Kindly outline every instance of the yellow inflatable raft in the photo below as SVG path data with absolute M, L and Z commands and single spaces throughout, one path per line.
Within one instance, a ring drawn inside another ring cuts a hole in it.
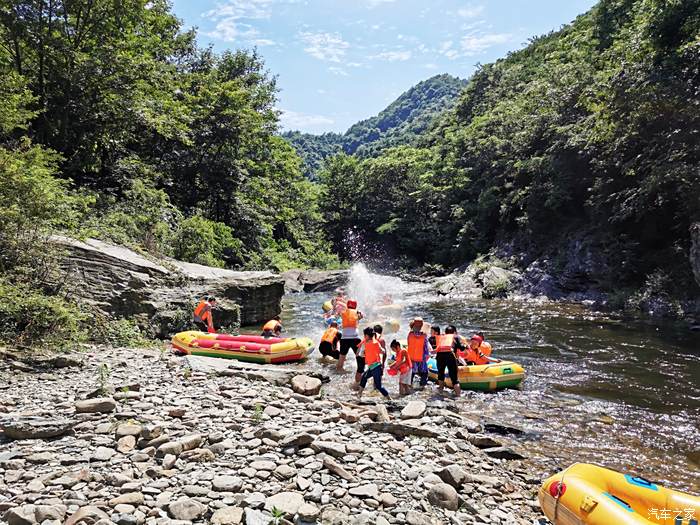
M 257 363 L 284 363 L 304 360 L 313 349 L 313 341 L 308 338 L 268 338 L 252 335 L 242 335 L 236 336 L 227 334 L 207 333 L 196 331 L 187 331 L 176 334 L 171 341 L 173 349 L 176 353 L 233 359 Z
M 523 367 L 517 363 L 510 361 L 499 361 L 483 365 L 478 365 L 462 366 L 458 367 L 458 379 L 462 389 L 489 391 L 506 388 L 514 388 L 520 385 L 525 377 L 525 371 Z M 435 358 L 431 358 L 428 362 L 428 368 L 429 378 L 433 381 L 437 381 L 438 376 L 437 371 L 437 366 Z M 445 386 L 452 387 L 452 383 L 448 376 L 445 380 Z
M 544 514 L 555 525 L 697 525 L 700 518 L 700 498 L 666 488 L 650 481 L 590 464 L 577 463 L 546 480 L 539 492 L 539 501 Z

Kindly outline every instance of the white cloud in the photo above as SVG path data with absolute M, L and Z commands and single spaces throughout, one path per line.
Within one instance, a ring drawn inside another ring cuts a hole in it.
M 271 16 L 273 0 L 228 0 L 222 4 L 217 4 L 216 8 L 203 13 L 203 17 L 215 19 L 229 18 L 234 20 L 245 19 L 265 19 Z
M 333 124 L 335 122 L 332 118 L 321 115 L 315 115 L 302 113 L 289 110 L 281 110 L 280 121 L 281 124 L 284 129 L 304 129 Z
M 237 42 L 259 46 L 271 46 L 276 44 L 273 40 L 263 37 L 258 30 L 247 24 L 238 22 L 231 18 L 224 18 L 217 23 L 213 30 L 203 33 L 213 38 L 227 42 Z
M 349 43 L 345 41 L 339 33 L 317 32 L 300 32 L 299 37 L 306 46 L 304 49 L 308 54 L 320 60 L 339 63 L 349 47 Z
M 405 50 L 403 51 L 386 51 L 370 57 L 371 59 L 389 61 L 389 62 L 400 61 L 405 61 L 410 59 L 412 55 L 411 51 Z
M 332 66 L 328 68 L 330 72 L 338 76 L 342 76 L 346 77 L 350 74 L 344 69 L 340 67 L 334 66 Z
M 275 45 L 274 41 L 268 38 L 263 38 L 257 30 L 242 20 L 256 20 L 269 19 L 272 15 L 274 3 L 293 3 L 297 0 L 226 0 L 225 2 L 217 4 L 216 8 L 210 10 L 203 13 L 203 17 L 215 22 L 215 27 L 210 31 L 205 31 L 204 34 L 213 38 L 229 42 L 238 42 L 260 46 Z
M 373 8 L 380 6 L 380 5 L 392 3 L 396 1 L 397 0 L 365 0 L 368 7 Z
M 423 65 L 423 67 L 430 70 L 434 70 L 439 68 L 439 66 L 437 64 L 433 63 L 427 63 Z
M 465 7 L 458 9 L 457 14 L 462 17 L 467 18 L 475 18 L 482 14 L 485 10 L 485 6 L 481 5 L 469 5 Z
M 509 42 L 513 36 L 506 33 L 491 33 L 489 34 L 474 34 L 463 37 L 460 41 L 460 47 L 464 55 L 470 56 L 478 54 L 493 46 Z

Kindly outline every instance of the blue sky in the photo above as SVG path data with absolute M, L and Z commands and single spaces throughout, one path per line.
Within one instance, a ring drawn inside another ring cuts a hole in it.
M 187 27 L 197 26 L 201 45 L 213 45 L 216 50 L 257 47 L 271 72 L 277 76 L 280 90 L 278 107 L 282 112 L 282 127 L 310 132 L 344 131 L 353 123 L 376 114 L 404 91 L 423 79 L 444 72 L 467 79 L 479 63 L 487 63 L 523 46 L 531 36 L 543 34 L 571 21 L 594 5 L 595 0 L 485 0 L 481 1 L 427 0 L 174 0 L 174 10 Z

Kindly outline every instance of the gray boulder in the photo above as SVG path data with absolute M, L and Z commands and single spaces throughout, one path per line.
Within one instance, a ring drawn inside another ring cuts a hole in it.
M 4 421 L 0 421 L 0 429 L 2 429 L 6 437 L 13 439 L 43 439 L 50 438 L 62 435 L 70 431 L 76 422 L 66 419 L 60 418 L 54 419 L 35 417 L 21 417 Z
M 132 317 L 143 327 L 151 331 L 154 335 L 164 337 L 175 331 L 189 328 L 193 305 L 201 296 L 212 295 L 219 299 L 214 316 L 216 324 L 235 328 L 241 324 L 252 324 L 265 321 L 280 313 L 284 284 L 283 278 L 270 272 L 240 272 L 167 259 L 152 260 L 129 249 L 93 239 L 82 241 L 56 235 L 52 240 L 65 250 L 61 266 L 81 284 L 73 289 L 82 301 L 95 306 L 108 315 L 118 317 Z

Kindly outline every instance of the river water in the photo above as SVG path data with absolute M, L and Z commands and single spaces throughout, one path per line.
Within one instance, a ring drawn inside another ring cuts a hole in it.
M 493 345 L 495 357 L 516 361 L 526 368 L 527 378 L 520 389 L 491 393 L 470 392 L 458 401 L 461 410 L 525 429 L 524 435 L 506 438 L 507 443 L 527 455 L 534 468 L 543 473 L 551 472 L 575 462 L 592 462 L 622 471 L 628 471 L 682 490 L 700 494 L 700 334 L 679 326 L 651 324 L 642 320 L 623 320 L 589 310 L 581 305 L 515 300 L 447 300 L 432 293 L 427 285 L 404 282 L 397 278 L 371 274 L 361 264 L 353 267 L 348 287 L 351 296 L 357 298 L 361 312 L 385 293 L 390 293 L 403 308 L 397 319 L 400 323 L 399 338 L 406 338 L 409 318 L 417 315 L 436 325 L 455 324 L 463 335 L 482 330 Z M 283 320 L 289 336 L 310 336 L 317 342 L 322 334 L 321 306 L 329 294 L 289 294 L 283 301 Z M 332 365 L 322 364 L 316 351 L 305 366 L 321 367 L 334 378 L 325 390 L 332 397 L 350 397 L 349 383 L 353 375 L 334 375 Z M 384 376 L 391 395 L 398 394 L 397 377 Z M 437 393 L 430 389 L 415 396 L 437 397 Z M 348 368 L 354 368 L 354 359 L 348 359 Z M 394 334 L 384 334 L 389 341 Z

